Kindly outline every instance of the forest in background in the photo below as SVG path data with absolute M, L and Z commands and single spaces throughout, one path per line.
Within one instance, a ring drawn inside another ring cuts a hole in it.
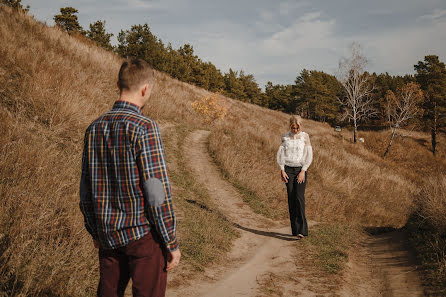
M 244 71 L 230 68 L 225 74 L 210 61 L 204 61 L 195 54 L 193 46 L 187 43 L 175 50 L 170 43 L 166 44 L 152 33 L 148 24 L 134 25 L 129 29 L 121 30 L 117 37 L 118 44 L 114 47 L 111 42 L 113 34 L 106 32 L 105 21 L 99 20 L 90 24 L 88 30 L 83 29 L 77 18 L 78 10 L 72 7 L 60 8 L 60 14 L 54 16 L 55 25 L 70 34 L 88 38 L 102 47 L 118 54 L 123 57 L 136 57 L 144 59 L 155 69 L 179 80 L 205 89 L 212 92 L 218 92 L 231 98 L 291 114 L 298 114 L 305 118 L 340 126 L 347 126 L 350 119 L 343 116 L 344 110 L 343 98 L 346 97 L 346 91 L 339 78 L 323 71 L 303 69 L 298 74 L 293 84 L 286 85 L 269 82 L 261 89 L 253 74 L 249 74 Z M 361 74 L 367 78 L 367 83 L 373 88 L 369 96 L 373 107 L 371 115 L 361 120 L 361 128 L 380 129 L 389 127 L 388 101 L 385 95 L 390 91 L 395 94 L 405 85 L 412 82 L 417 83 L 426 95 L 423 101 L 418 104 L 418 113 L 404 124 L 413 126 L 417 130 L 431 131 L 433 133 L 444 132 L 446 103 L 446 66 L 434 55 L 427 55 L 424 61 L 414 61 L 415 75 L 391 75 L 387 73 L 368 73 L 364 67 Z M 23 7 L 20 0 L 2 0 L 5 4 L 27 12 L 30 7 Z

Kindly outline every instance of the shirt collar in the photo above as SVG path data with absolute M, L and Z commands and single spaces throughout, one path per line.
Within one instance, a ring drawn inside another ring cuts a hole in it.
M 135 104 L 129 102 L 127 101 L 119 100 L 115 102 L 113 106 L 113 109 L 125 109 L 133 111 L 139 114 L 142 114 L 140 107 Z
M 301 135 L 302 131 L 297 132 L 299 133 L 293 134 L 292 131 L 289 131 L 288 133 L 289 137 L 294 138 L 299 137 Z

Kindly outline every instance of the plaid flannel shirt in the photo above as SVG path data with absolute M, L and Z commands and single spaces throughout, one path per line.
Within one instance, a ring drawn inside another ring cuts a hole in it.
M 158 125 L 152 120 L 142 115 L 140 108 L 133 104 L 123 101 L 116 101 L 111 111 L 105 113 L 91 124 L 87 129 L 85 134 L 80 189 L 80 208 L 84 216 L 86 229 L 103 248 L 118 248 L 142 237 L 155 228 L 168 250 L 173 251 L 178 248 L 175 232 L 176 226 L 176 220 L 172 204 L 170 186 L 166 169 L 164 149 Z

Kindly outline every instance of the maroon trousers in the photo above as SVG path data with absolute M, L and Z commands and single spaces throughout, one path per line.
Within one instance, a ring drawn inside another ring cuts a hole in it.
M 100 275 L 100 279 L 97 293 L 98 297 L 123 297 L 125 290 L 131 277 L 132 280 L 132 292 L 134 297 L 165 297 L 167 277 L 166 266 L 166 255 L 157 237 L 149 233 L 138 240 L 131 242 L 127 246 L 116 249 L 110 250 L 99 248 Z

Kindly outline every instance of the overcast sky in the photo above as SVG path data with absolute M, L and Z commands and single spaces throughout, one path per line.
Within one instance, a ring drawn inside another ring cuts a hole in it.
M 291 84 L 302 69 L 318 69 L 334 75 L 340 59 L 348 55 L 348 49 L 353 41 L 359 42 L 369 62 L 367 70 L 371 72 L 397 74 L 412 74 L 414 64 L 429 54 L 436 54 L 446 63 L 446 0 L 296 0 L 292 1 L 248 0 L 119 0 L 73 1 L 22 0 L 23 4 L 31 6 L 30 13 L 43 22 L 53 26 L 53 16 L 59 13 L 61 7 L 71 6 L 79 10 L 78 16 L 81 25 L 87 30 L 89 24 L 97 20 L 105 20 L 108 31 L 114 34 L 113 44 L 120 29 L 128 29 L 134 24 L 148 24 L 152 32 L 166 44 L 170 42 L 175 49 L 186 43 L 192 44 L 196 53 L 202 60 L 210 61 L 224 72 L 231 68 L 253 74 L 262 88 L 267 82 Z

